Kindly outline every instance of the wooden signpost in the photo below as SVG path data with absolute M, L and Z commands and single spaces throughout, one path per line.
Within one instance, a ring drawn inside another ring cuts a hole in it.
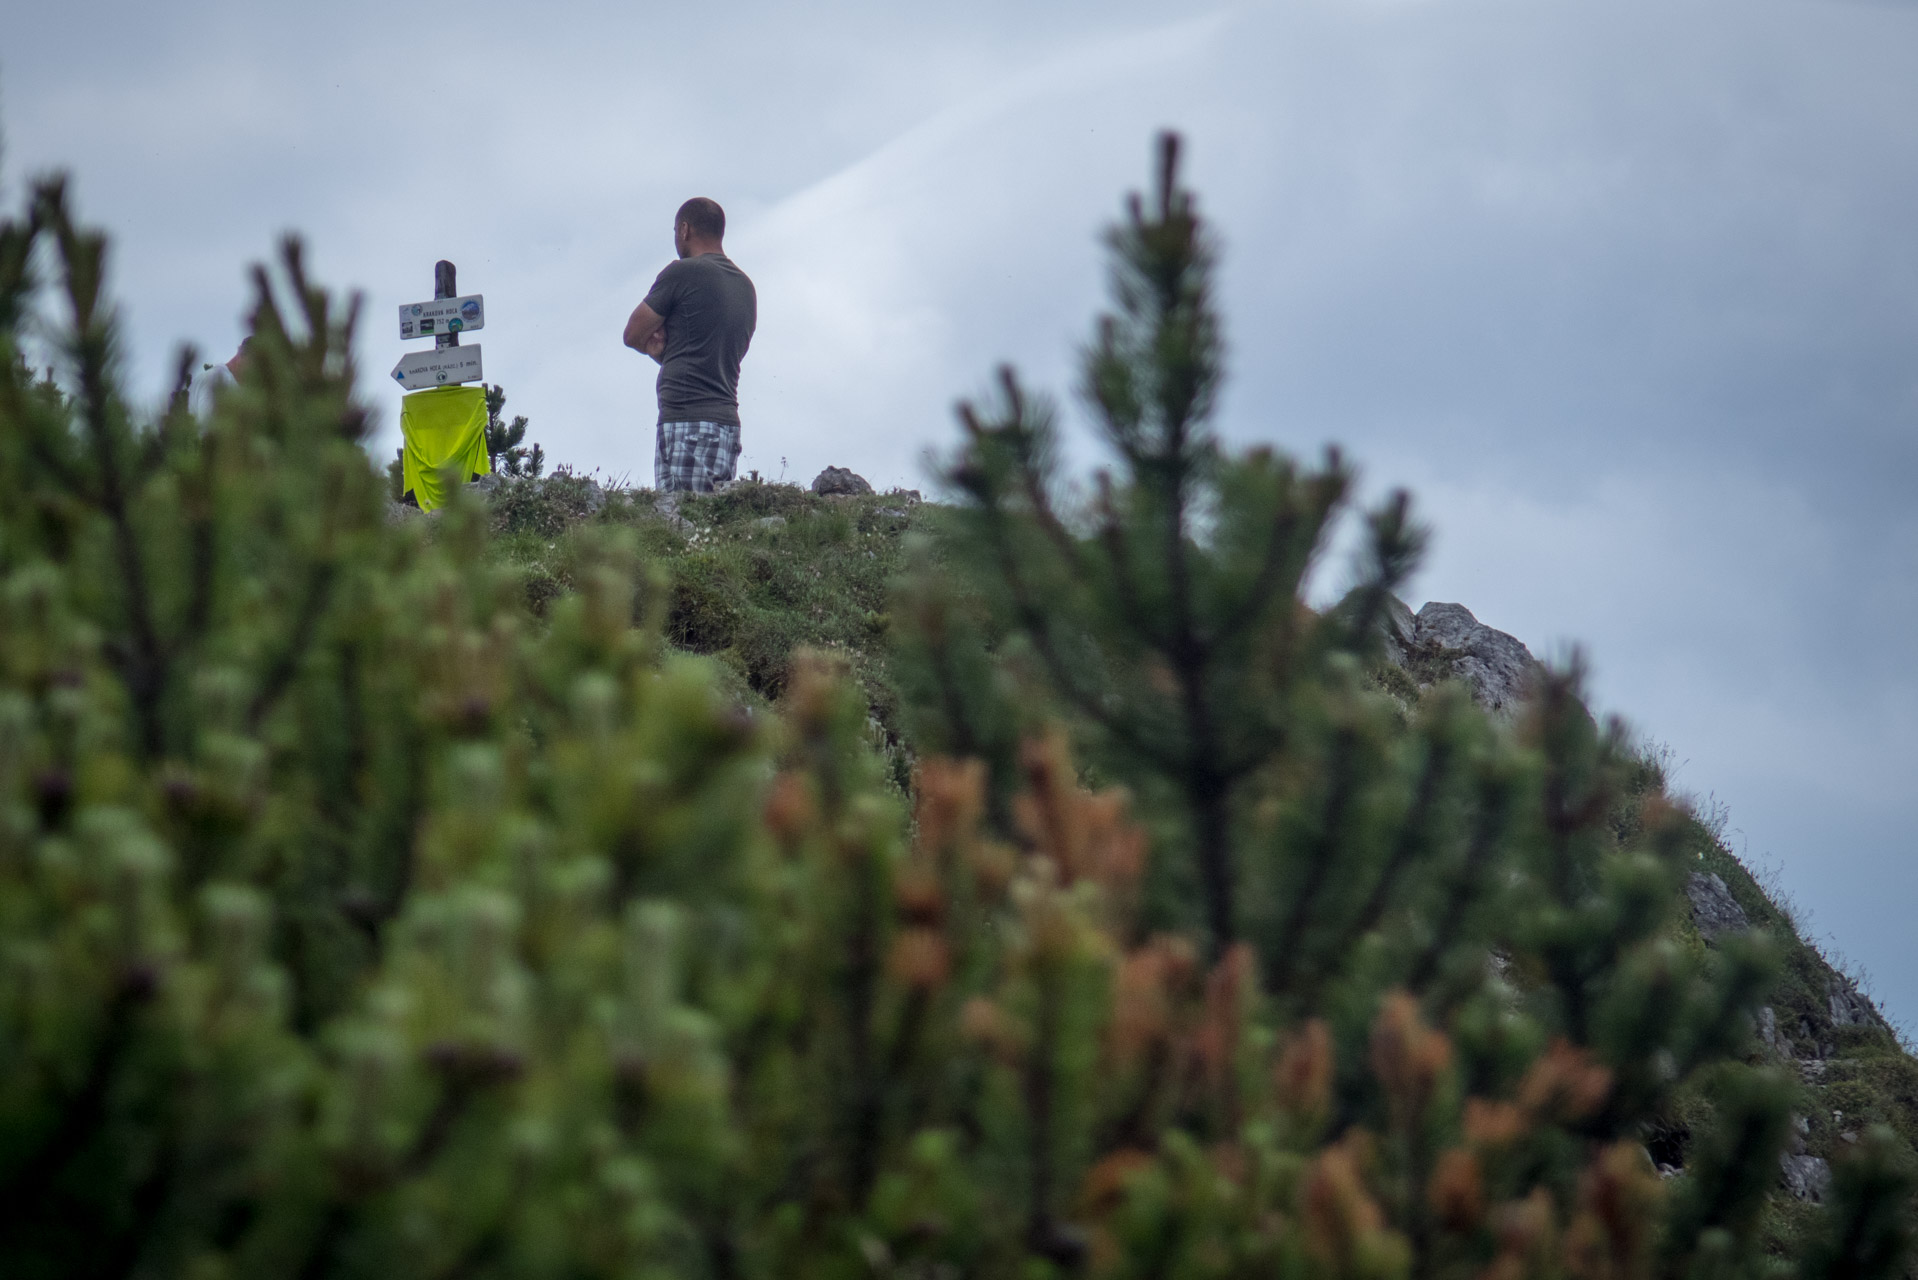
M 484 390 L 461 385 L 483 381 L 480 346 L 460 346 L 460 333 L 484 327 L 484 303 L 481 295 L 459 296 L 454 263 L 443 260 L 435 265 L 435 300 L 400 306 L 398 318 L 402 340 L 432 336 L 434 349 L 404 353 L 390 374 L 409 393 L 401 403 L 403 501 L 433 511 L 444 503 L 449 490 L 490 470 L 486 431 L 488 420 Z
M 435 300 L 399 306 L 400 335 L 402 340 L 432 336 L 435 340 L 435 351 L 405 353 L 390 374 L 407 391 L 482 381 L 481 347 L 460 347 L 460 333 L 484 328 L 484 295 L 457 295 L 456 265 L 443 259 L 435 265 Z

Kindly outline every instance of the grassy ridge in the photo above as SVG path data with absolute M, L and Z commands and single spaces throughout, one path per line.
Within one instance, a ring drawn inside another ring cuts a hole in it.
M 588 479 L 563 472 L 543 480 L 508 484 L 491 496 L 495 555 L 522 573 L 528 604 L 539 615 L 554 598 L 571 591 L 588 541 L 610 526 L 631 529 L 665 593 L 663 630 L 675 647 L 715 659 L 741 702 L 762 706 L 777 701 L 785 689 L 794 653 L 806 648 L 843 655 L 868 697 L 875 741 L 892 759 L 897 782 L 904 786 L 908 768 L 896 721 L 896 698 L 885 671 L 888 588 L 905 566 L 910 535 L 929 510 L 912 491 L 856 496 L 820 496 L 793 485 L 744 482 L 716 495 L 683 495 L 673 510 L 661 510 L 650 490 L 600 491 Z

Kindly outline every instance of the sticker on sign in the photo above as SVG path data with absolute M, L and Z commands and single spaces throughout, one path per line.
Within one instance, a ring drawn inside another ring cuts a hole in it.
M 400 337 L 406 339 L 478 330 L 484 327 L 484 312 L 483 295 L 476 294 L 399 306 Z
M 393 378 L 405 389 L 413 390 L 478 381 L 482 379 L 481 348 L 477 345 L 407 353 L 403 355 L 392 371 Z

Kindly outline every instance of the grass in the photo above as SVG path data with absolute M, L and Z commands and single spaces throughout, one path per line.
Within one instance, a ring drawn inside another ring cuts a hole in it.
M 495 555 L 521 574 L 529 607 L 538 615 L 573 586 L 585 539 L 611 525 L 631 530 L 646 561 L 660 572 L 669 593 L 663 628 L 668 641 L 682 650 L 711 657 L 724 669 L 741 700 L 770 705 L 785 689 L 793 656 L 803 648 L 841 655 L 867 694 L 876 744 L 893 759 L 896 779 L 904 785 L 908 758 L 896 726 L 896 700 L 884 659 L 889 587 L 904 567 L 906 541 L 924 512 L 916 494 L 908 492 L 855 496 L 819 496 L 793 485 L 745 482 L 716 495 L 680 495 L 674 511 L 662 510 L 651 490 L 597 490 L 584 478 L 562 471 L 544 480 L 509 483 L 491 497 Z

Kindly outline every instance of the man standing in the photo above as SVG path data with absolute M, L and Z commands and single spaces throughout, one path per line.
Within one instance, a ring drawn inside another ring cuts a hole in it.
M 655 358 L 662 365 L 656 382 L 659 412 L 655 462 L 656 490 L 712 492 L 716 483 L 733 480 L 740 449 L 737 389 L 740 366 L 756 327 L 756 293 L 750 279 L 723 253 L 724 212 L 716 202 L 702 197 L 688 200 L 675 215 L 674 238 L 678 259 L 660 272 L 646 298 L 635 308 L 624 329 L 624 345 Z

